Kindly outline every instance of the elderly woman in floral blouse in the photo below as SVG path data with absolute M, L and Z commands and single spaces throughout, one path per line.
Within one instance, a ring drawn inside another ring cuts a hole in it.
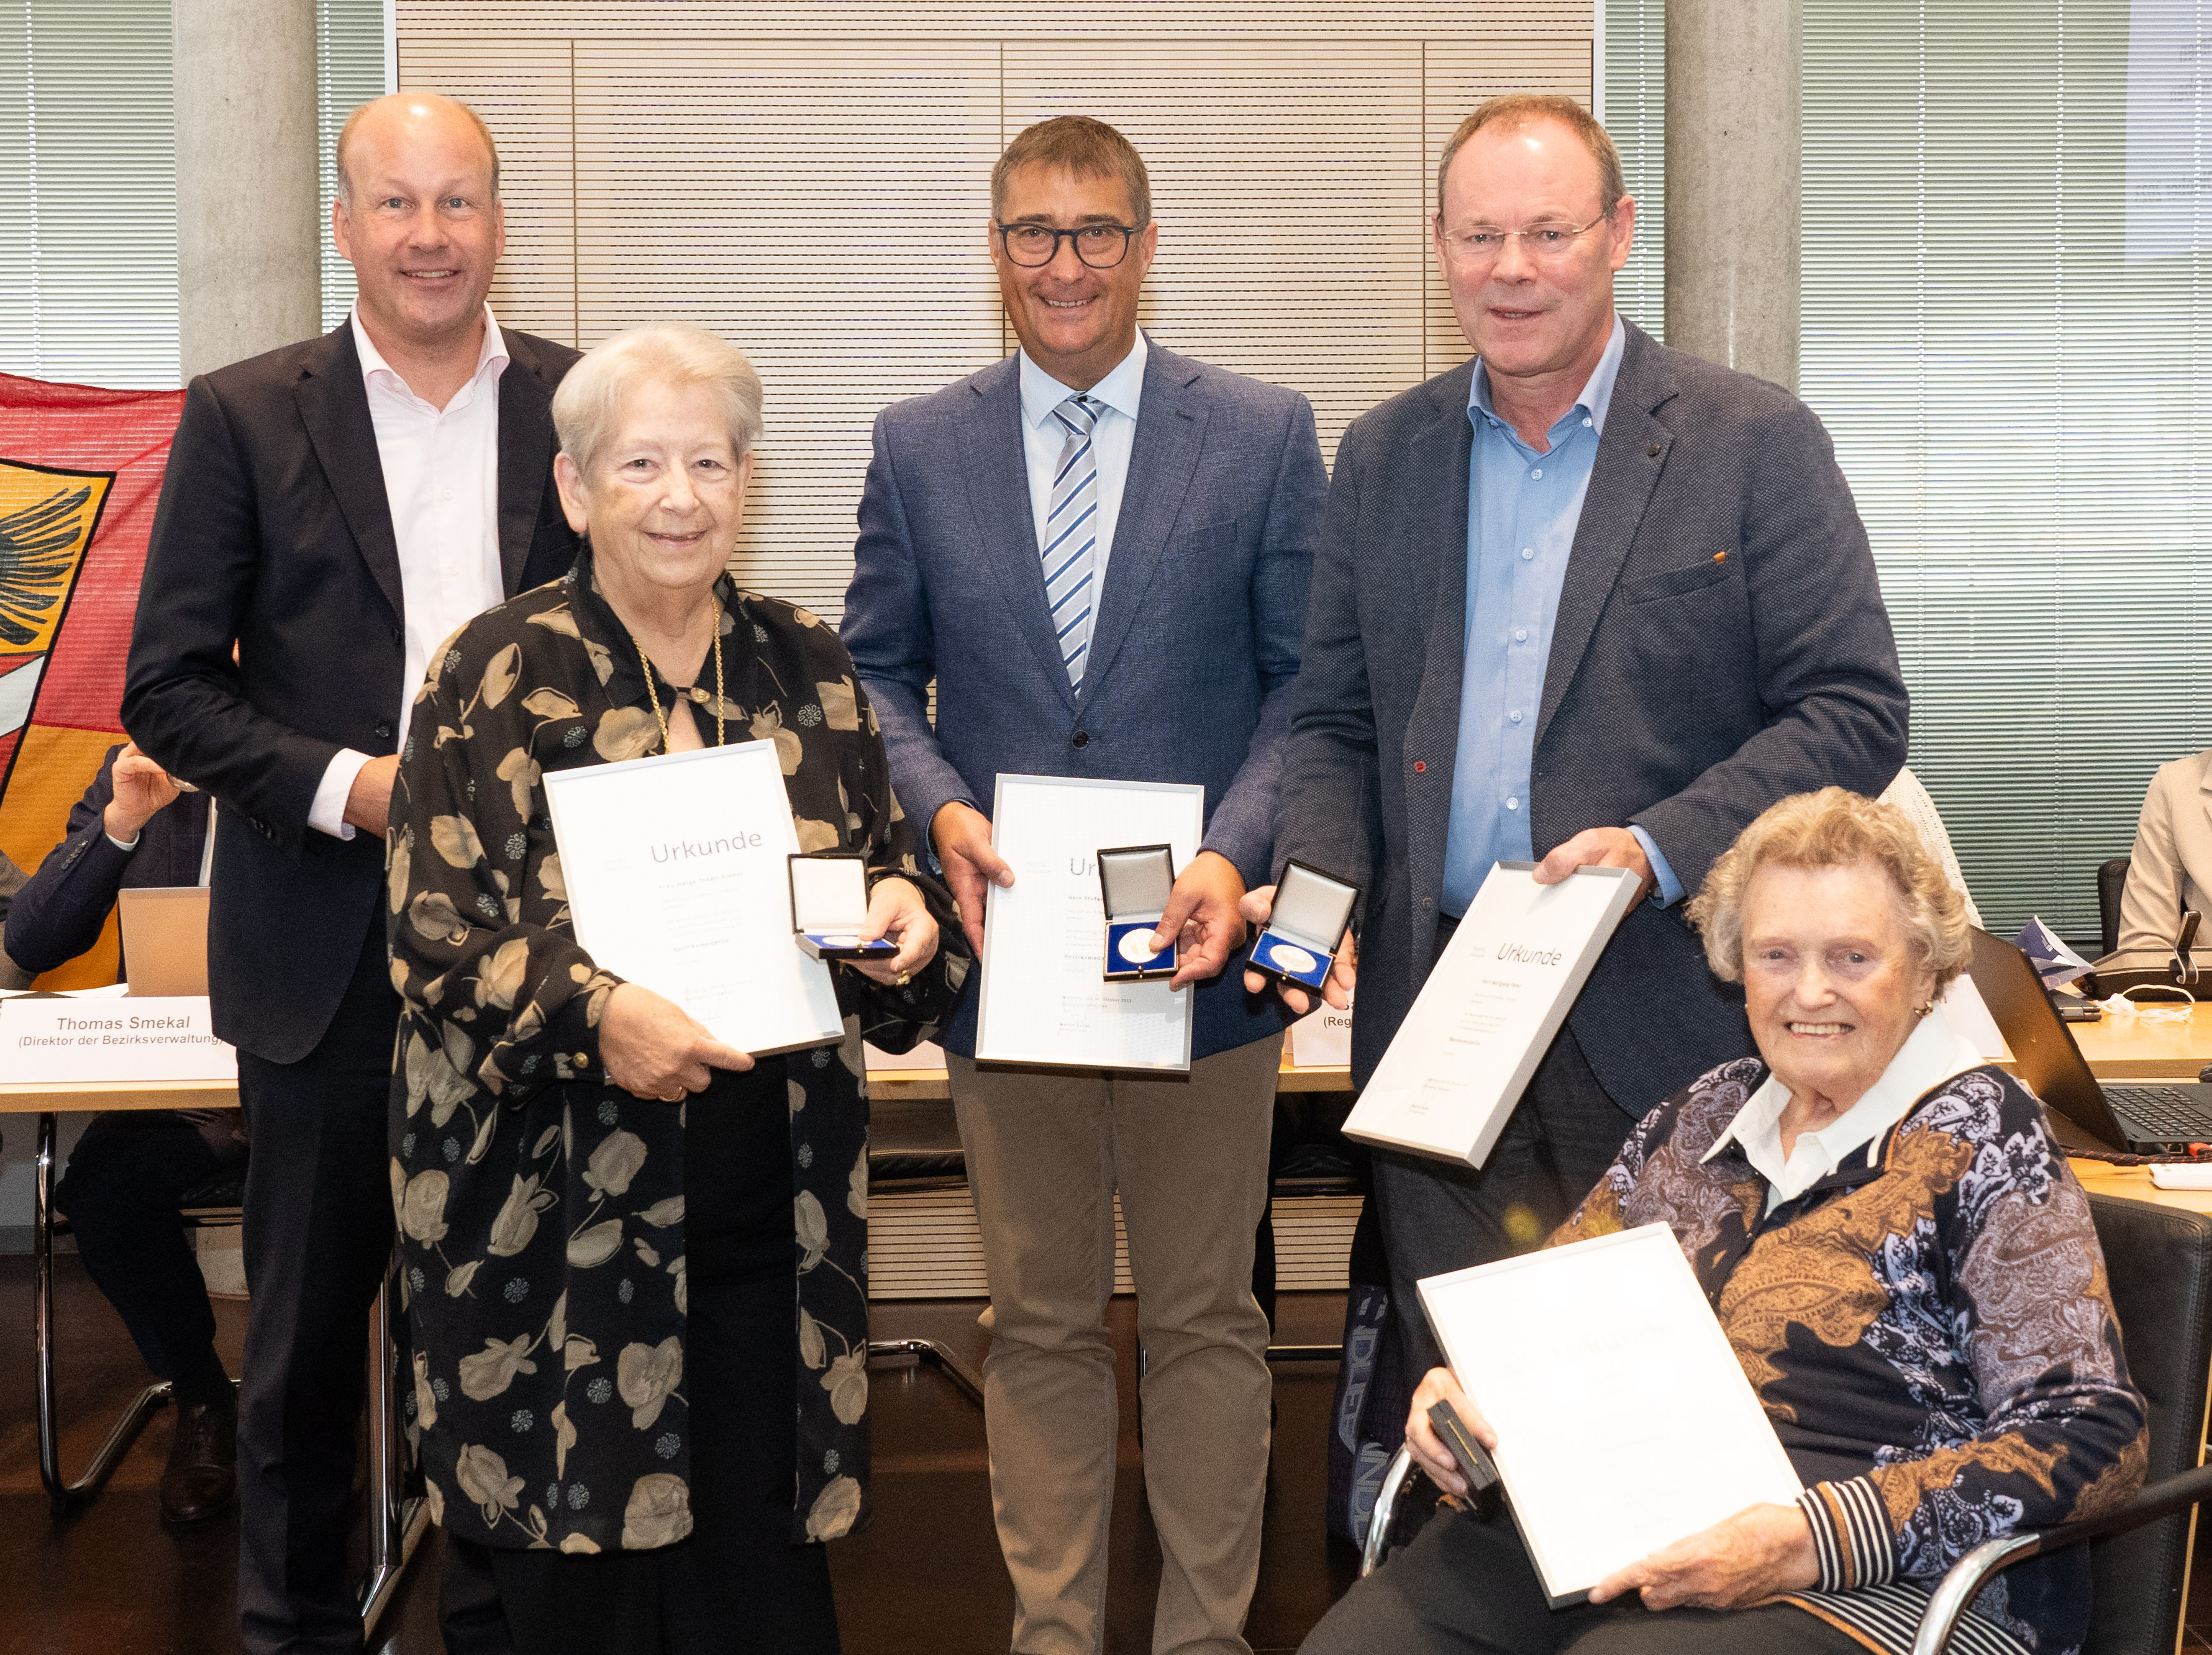
M 414 1401 L 433 1507 L 468 1598 L 499 1597 L 516 1651 L 834 1651 L 837 1628 L 822 1542 L 849 1532 L 866 1507 L 866 1107 L 860 1095 L 863 1036 L 894 1051 L 927 1037 L 951 1011 L 969 962 L 947 895 L 916 867 L 915 836 L 892 795 L 877 723 L 836 635 L 805 610 L 736 588 L 724 573 L 738 531 L 760 426 L 760 381 L 738 350 L 700 330 L 656 325 L 602 343 L 568 373 L 554 400 L 560 496 L 586 547 L 568 575 L 481 615 L 453 639 L 422 689 L 393 802 L 388 881 L 394 980 L 404 999 L 392 1084 L 392 1170 L 413 1337 Z M 776 743 L 801 847 L 859 852 L 870 871 L 869 935 L 898 944 L 888 961 L 837 968 L 842 1044 L 760 1059 L 724 1046 L 653 987 L 603 972 L 576 943 L 542 779 L 545 772 L 751 739 Z
M 2143 1480 L 2145 1402 L 2130 1381 L 2087 1203 L 2033 1095 L 1949 1029 L 1937 1000 L 1970 955 L 1962 900 L 1901 810 L 1832 787 L 1780 801 L 1752 822 L 1712 869 L 1690 911 L 1716 974 L 1743 984 L 1757 1056 L 1717 1067 L 1650 1112 L 1551 1246 L 1655 1222 L 1670 1225 L 1805 1488 L 1792 1505 L 1757 1505 L 1618 1571 L 1576 1607 L 1553 1611 L 1511 1525 L 1440 1513 L 1406 1550 L 1340 1601 L 1304 1645 L 1304 1654 L 1723 1655 L 1907 1655 L 1934 1580 L 1983 1541 L 2095 1515 L 2125 1503 Z M 2089 1622 L 2089 1558 L 2077 1547 L 2019 1565 L 1984 1589 L 1952 1646 L 1987 1655 L 2073 1655 Z M 1434 1480 L 1455 1495 L 1466 1485 L 1425 1416 L 1429 1405 L 1449 1399 L 1488 1447 L 1497 1435 L 1442 1367 L 1417 1389 L 1407 1442 Z M 1678 1476 L 1698 1475 L 1698 1444 L 1683 1442 Z

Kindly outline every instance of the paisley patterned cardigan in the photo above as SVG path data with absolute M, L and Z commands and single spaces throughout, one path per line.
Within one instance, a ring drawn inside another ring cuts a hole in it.
M 2142 1484 L 2146 1460 L 2146 1404 L 2130 1382 L 2089 1208 L 2033 1094 L 1995 1067 L 1968 1069 L 1931 1088 L 1901 1121 L 1797 1197 L 1765 1212 L 1768 1186 L 1735 1145 L 1703 1159 L 1767 1076 L 1757 1059 L 1717 1068 L 1644 1117 L 1606 1175 L 1547 1246 L 1659 1222 L 1672 1227 L 1800 1476 L 1822 1573 L 1819 1588 L 1789 1598 L 1874 1648 L 1905 1653 L 1929 1587 L 1953 1563 L 1985 1539 L 2102 1513 L 2124 1503 Z M 2080 1646 L 2089 1619 L 2089 1560 L 2080 1548 L 2017 1564 L 1984 1590 L 1954 1648 L 2068 1655 Z
M 549 771 L 650 755 L 662 747 L 635 645 L 592 585 L 588 548 L 568 576 L 488 611 L 453 636 L 418 695 L 392 803 L 388 883 L 393 983 L 404 998 L 391 1098 L 391 1172 L 413 1344 L 410 1433 L 419 1433 L 434 1517 L 453 1532 L 490 1546 L 586 1552 L 665 1546 L 690 1533 L 683 1106 L 641 1100 L 599 1081 L 598 1018 L 618 979 L 598 969 L 575 941 L 541 777 Z M 861 1094 L 863 1036 L 895 1052 L 930 1036 L 951 1012 L 969 961 L 950 896 L 916 866 L 915 834 L 894 799 L 874 715 L 836 634 L 805 610 L 734 588 L 720 580 L 729 739 L 775 742 L 802 848 L 860 850 L 876 879 L 899 873 L 921 888 L 943 929 L 943 951 L 906 989 L 885 988 L 839 968 L 842 1044 L 788 1055 L 799 1409 L 793 1540 L 824 1541 L 853 1530 L 866 1507 L 866 1107 Z M 701 734 L 713 741 L 713 694 L 689 691 Z M 680 694 L 655 675 L 663 706 Z

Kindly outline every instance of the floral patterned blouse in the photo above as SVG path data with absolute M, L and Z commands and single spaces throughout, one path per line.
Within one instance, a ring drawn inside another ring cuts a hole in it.
M 568 576 L 486 612 L 453 636 L 419 693 L 392 801 L 387 861 L 393 984 L 404 997 L 392 1094 L 391 1171 L 412 1341 L 412 1412 L 435 1520 L 479 1543 L 585 1553 L 662 1547 L 690 1534 L 683 1106 L 642 1100 L 599 1081 L 597 1022 L 618 979 L 598 968 L 575 940 L 542 778 L 547 771 L 641 758 L 663 749 L 637 648 L 594 585 L 588 547 Z M 686 694 L 704 740 L 720 711 L 732 739 L 775 743 L 803 850 L 859 850 L 875 879 L 902 874 L 922 890 L 943 931 L 939 956 L 902 989 L 838 969 L 842 1043 L 787 1056 L 799 1408 L 793 1541 L 825 1541 L 852 1531 L 866 1506 L 866 1130 L 862 1038 L 896 1052 L 931 1036 L 953 1009 L 969 960 L 950 896 L 917 867 L 915 834 L 894 797 L 875 717 L 835 634 L 805 610 L 719 583 L 727 701 L 654 678 L 663 706 Z

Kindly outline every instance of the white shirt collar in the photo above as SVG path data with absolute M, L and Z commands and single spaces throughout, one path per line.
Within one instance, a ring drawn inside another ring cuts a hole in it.
M 1139 329 L 1133 347 L 1120 363 L 1085 393 L 1079 393 L 1049 376 L 1027 356 L 1025 350 L 1018 350 L 1020 399 L 1024 417 L 1031 427 L 1041 428 L 1054 409 L 1071 397 L 1084 394 L 1134 421 L 1138 416 L 1149 343 Z
M 348 315 L 366 384 L 380 373 L 388 376 L 386 384 L 411 397 L 414 393 L 403 377 L 385 359 L 361 321 L 357 306 Z M 471 386 L 483 378 L 489 367 L 495 379 L 506 369 L 510 359 L 500 329 L 487 302 L 483 311 L 485 327 L 477 362 L 469 383 Z M 456 393 L 456 402 L 461 401 L 461 393 Z
M 1800 1133 L 1786 1161 L 1782 1155 L 1778 1122 L 1790 1100 L 1790 1088 L 1771 1073 L 1700 1159 L 1710 1161 L 1734 1141 L 1770 1185 L 1767 1211 L 1798 1195 L 1837 1169 L 1843 1161 L 1899 1122 L 1923 1096 L 1942 1082 L 1985 1062 L 1974 1046 L 1953 1032 L 1939 1004 L 1923 1019 L 1875 1083 L 1845 1112 L 1820 1130 Z

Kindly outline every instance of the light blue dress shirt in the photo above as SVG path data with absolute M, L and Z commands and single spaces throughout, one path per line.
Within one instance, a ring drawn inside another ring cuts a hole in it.
M 1469 485 L 1464 669 L 1442 900 L 1447 915 L 1463 915 L 1495 861 L 1533 859 L 1528 802 L 1534 736 L 1559 594 L 1626 342 L 1626 329 L 1617 316 L 1607 349 L 1573 407 L 1548 430 L 1548 452 L 1537 453 L 1493 410 L 1486 368 L 1478 364 L 1468 403 L 1473 445 Z M 1681 888 L 1647 834 L 1632 827 L 1651 863 L 1663 902 L 1679 900 Z
M 1097 476 L 1097 545 L 1094 549 L 1094 591 L 1102 593 L 1133 451 L 1149 344 L 1140 330 L 1130 352 L 1086 394 L 1104 407 L 1093 428 L 1093 454 Z M 1045 546 L 1053 482 L 1068 432 L 1052 412 L 1077 391 L 1050 377 L 1022 351 L 1018 351 L 1024 456 L 1038 547 Z M 1099 617 L 1094 607 L 1093 636 L 1097 635 Z

